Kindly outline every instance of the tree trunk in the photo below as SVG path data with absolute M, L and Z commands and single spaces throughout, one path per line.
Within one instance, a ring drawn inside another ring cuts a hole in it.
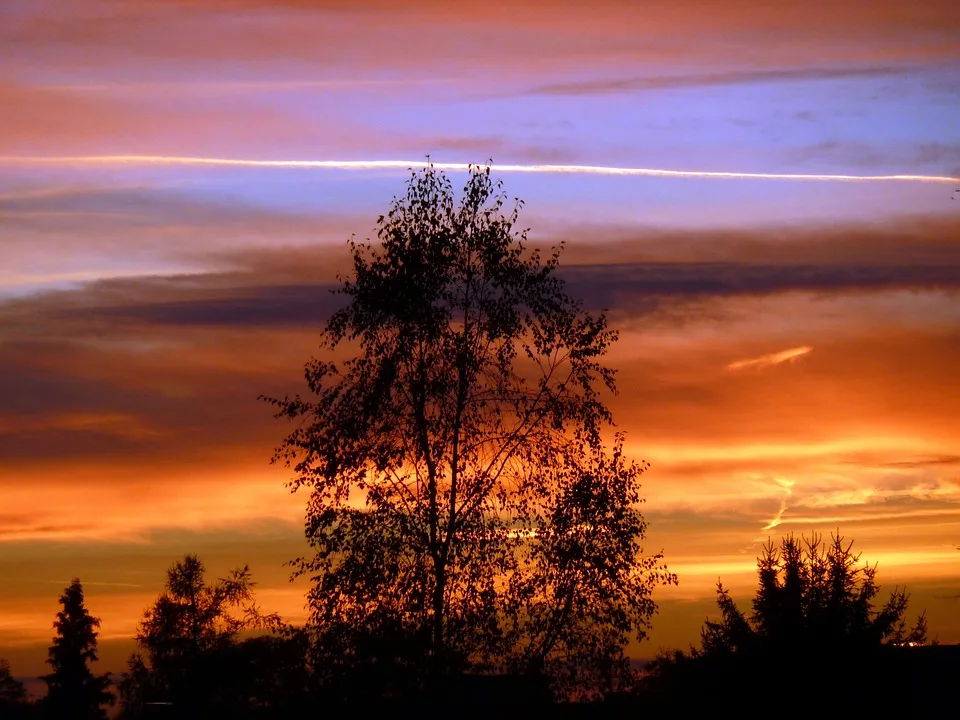
M 438 676 L 445 674 L 446 656 L 444 637 L 444 600 L 446 576 L 445 560 L 438 557 L 435 561 L 435 584 L 433 596 L 433 621 L 432 636 L 434 672 Z

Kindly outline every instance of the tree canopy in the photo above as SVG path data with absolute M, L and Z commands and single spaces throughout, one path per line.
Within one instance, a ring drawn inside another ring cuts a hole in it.
M 83 589 L 79 579 L 74 579 L 60 597 L 61 609 L 57 614 L 54 624 L 56 634 L 50 647 L 48 661 L 53 671 L 42 678 L 48 686 L 48 693 L 44 701 L 44 716 L 51 719 L 92 720 L 107 717 L 102 705 L 112 705 L 115 699 L 113 693 L 108 690 L 110 683 L 109 674 L 95 675 L 89 665 L 97 660 L 97 640 L 100 619 L 92 616 L 85 607 Z
M 803 648 L 872 649 L 882 645 L 922 644 L 926 638 L 926 623 L 923 613 L 910 628 L 905 617 L 910 595 L 896 587 L 883 607 L 875 607 L 879 592 L 875 565 L 859 564 L 861 555 L 852 551 L 853 542 L 845 543 L 841 536 L 835 534 L 828 545 L 816 534 L 809 539 L 787 536 L 782 539 L 779 548 L 768 541 L 758 559 L 759 586 L 752 603 L 753 613 L 749 619 L 739 610 L 727 591 L 719 583 L 717 601 L 722 617 L 720 621 L 707 621 L 702 632 L 703 653 L 755 650 L 757 646 L 768 648 L 789 648 L 792 652 Z
M 459 200 L 447 177 L 430 166 L 411 175 L 405 192 L 378 221 L 377 241 L 350 241 L 354 269 L 339 289 L 346 302 L 326 323 L 320 342 L 325 356 L 305 364 L 308 395 L 271 399 L 279 416 L 298 423 L 274 457 L 294 467 L 293 490 L 308 489 L 306 535 L 315 553 L 298 561 L 298 572 L 314 579 L 309 597 L 313 628 L 341 663 L 361 662 L 361 646 L 414 678 L 474 670 L 542 673 L 571 686 L 606 688 L 627 670 L 623 649 L 631 637 L 642 638 L 656 607 L 651 595 L 656 584 L 676 582 L 658 555 L 641 552 L 646 525 L 640 511 L 640 477 L 647 465 L 629 460 L 602 394 L 615 391 L 615 373 L 602 360 L 617 336 L 602 313 L 591 313 L 567 293 L 557 272 L 562 246 L 543 257 L 517 225 L 522 202 L 511 205 L 487 168 L 473 167 Z
M 876 579 L 877 566 L 864 563 L 838 533 L 827 543 L 816 533 L 810 539 L 785 536 L 778 545 L 768 541 L 757 560 L 758 584 L 749 615 L 741 610 L 721 582 L 716 589 L 720 618 L 704 622 L 700 648 L 660 654 L 641 685 L 647 701 L 667 707 L 697 710 L 715 703 L 738 702 L 748 715 L 788 702 L 791 713 L 827 712 L 886 713 L 909 704 L 913 655 L 905 656 L 926 640 L 926 620 L 922 613 L 911 626 L 906 619 L 909 597 L 904 589 L 895 588 L 885 603 L 878 606 L 880 589 Z M 804 678 L 810 688 L 802 693 L 792 682 Z M 877 692 L 863 693 L 864 686 L 876 688 Z
M 254 584 L 248 567 L 239 568 L 211 583 L 206 582 L 206 567 L 196 555 L 187 555 L 168 570 L 165 590 L 145 612 L 137 633 L 137 642 L 141 652 L 130 658 L 128 671 L 119 686 L 126 716 L 137 716 L 147 702 L 171 702 L 179 713 L 208 711 L 219 702 L 221 710 L 233 703 L 247 702 L 251 688 L 237 649 L 238 636 L 242 631 L 275 627 L 279 624 L 279 617 L 262 613 L 254 602 L 253 591 Z

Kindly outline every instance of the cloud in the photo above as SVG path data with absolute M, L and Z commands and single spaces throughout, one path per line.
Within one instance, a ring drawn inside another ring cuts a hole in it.
M 87 285 L 82 289 L 0 303 L 0 316 L 8 322 L 7 333 L 56 333 L 73 328 L 159 326 L 177 327 L 316 328 L 344 301 L 333 292 L 338 286 L 327 277 L 343 267 L 322 261 L 313 267 L 303 265 L 288 275 L 280 275 L 285 263 L 276 258 L 277 269 L 270 278 L 267 266 L 261 275 L 239 271 L 171 276 L 117 278 Z M 955 291 L 960 288 L 960 266 L 930 266 L 894 268 L 804 266 L 794 267 L 727 264 L 636 264 L 562 267 L 560 274 L 572 295 L 583 299 L 590 310 L 608 309 L 617 318 L 696 313 L 708 298 L 758 297 L 795 292 L 838 293 L 912 289 Z M 728 370 L 768 367 L 811 351 L 802 347 L 731 363 Z M 291 258 L 309 258 L 309 252 L 292 252 Z M 325 256 L 346 260 L 346 253 L 329 253 Z
M 557 138 L 551 143 L 543 143 L 544 138 L 538 138 L 542 142 L 518 142 L 499 135 L 471 136 L 456 136 L 452 135 L 437 137 L 433 135 L 402 140 L 399 144 L 404 146 L 410 151 L 417 151 L 426 147 L 440 151 L 446 156 L 448 151 L 474 160 L 486 160 L 493 157 L 517 159 L 537 164 L 571 164 L 582 154 L 564 139 Z
M 295 207 L 271 204 L 251 195 L 227 195 L 215 185 L 202 191 L 168 183 L 173 179 L 165 175 L 138 182 L 106 184 L 100 179 L 67 175 L 46 185 L 25 181 L 7 187 L 0 202 L 0 241 L 5 249 L 0 284 L 27 290 L 32 285 L 73 282 L 105 276 L 240 272 L 248 277 L 196 279 L 195 286 L 216 284 L 219 303 L 226 297 L 224 283 L 271 286 L 328 282 L 349 266 L 343 242 L 353 232 L 368 235 L 381 204 L 371 202 L 368 210 L 305 203 Z M 561 269 L 573 289 L 598 307 L 658 306 L 669 299 L 801 291 L 840 292 L 850 289 L 955 288 L 960 271 L 960 250 L 955 241 L 960 225 L 957 215 L 899 218 L 883 224 L 853 223 L 767 226 L 743 229 L 683 229 L 607 224 L 561 223 L 552 219 L 549 213 L 533 220 L 535 243 L 544 246 L 566 240 Z M 271 188 L 286 189 L 290 177 L 284 173 Z M 320 195 L 339 191 L 332 178 Z M 383 181 L 385 205 L 390 183 Z M 68 242 L 71 253 L 61 251 Z
M 895 468 L 918 468 L 933 467 L 955 465 L 960 465 L 960 455 L 943 455 L 939 456 L 892 461 L 886 463 L 886 467 Z
M 183 96 L 158 92 L 141 99 L 118 95 L 78 92 L 58 86 L 36 85 L 25 79 L 10 80 L 0 75 L 0 103 L 6 108 L 4 132 L 0 138 L 0 154 L 67 154 L 104 152 L 112 148 L 135 148 L 141 153 L 173 154 L 187 150 L 230 153 L 241 147 L 260 153 L 288 152 L 291 147 L 310 148 L 312 152 L 341 153 L 346 148 L 370 152 L 388 152 L 396 146 L 376 128 L 369 128 L 345 114 L 325 113 L 322 121 L 308 120 L 273 103 L 265 103 L 254 94 L 217 101 L 217 95 Z
M 845 139 L 845 140 L 823 140 L 814 144 L 787 151 L 783 156 L 791 166 L 800 163 L 824 161 L 843 164 L 843 166 L 870 169 L 885 167 L 924 167 L 935 166 L 945 168 L 957 168 L 960 164 L 960 145 L 938 142 L 905 143 L 877 145 Z
M 639 263 L 713 266 L 718 268 L 739 264 L 778 267 L 798 265 L 805 266 L 857 265 L 867 267 L 919 266 L 945 264 L 960 264 L 960 251 L 955 240 L 960 232 L 960 217 L 950 212 L 932 216 L 907 215 L 882 222 L 860 221 L 767 224 L 759 227 L 680 228 L 676 229 L 646 225 L 572 223 L 559 226 L 549 224 L 549 218 L 544 219 L 544 227 L 534 228 L 543 235 L 542 244 L 547 245 L 563 239 L 567 244 L 562 263 L 583 266 Z
M 694 88 L 707 86 L 767 83 L 805 82 L 849 78 L 887 77 L 906 73 L 906 68 L 894 66 L 874 66 L 870 67 L 804 68 L 761 70 L 746 70 L 664 76 L 653 75 L 640 77 L 559 83 L 540 86 L 529 91 L 533 95 L 585 95 Z
M 571 263 L 561 265 L 570 291 L 593 309 L 607 307 L 623 338 L 611 357 L 626 395 L 643 403 L 625 402 L 616 410 L 626 427 L 644 428 L 645 445 L 661 445 L 657 471 L 685 478 L 751 467 L 776 473 L 778 463 L 797 464 L 794 451 L 762 453 L 763 441 L 813 443 L 827 433 L 860 433 L 863 414 L 896 424 L 882 435 L 951 433 L 949 420 L 939 412 L 945 400 L 941 386 L 952 377 L 948 359 L 956 354 L 955 294 L 960 273 L 936 242 L 926 251 L 908 234 L 900 251 L 891 240 L 889 257 L 851 231 L 851 247 L 835 246 L 836 265 L 758 265 L 746 259 L 757 250 L 750 235 L 728 246 L 741 262 L 691 263 L 699 244 L 672 243 L 676 261 L 619 265 L 604 261 L 633 246 L 618 244 L 570 247 Z M 313 352 L 321 323 L 342 300 L 330 292 L 337 271 L 349 268 L 346 251 L 319 247 L 198 250 L 195 258 L 212 270 L 188 276 L 117 279 L 0 302 L 0 390 L 5 398 L 0 443 L 12 468 L 53 467 L 62 461 L 134 463 L 163 461 L 175 446 L 181 463 L 267 457 L 280 432 L 253 398 L 261 392 L 279 394 L 297 389 L 301 365 Z M 723 372 L 715 358 L 760 358 L 772 347 L 791 348 L 799 335 L 816 349 L 803 374 Z M 844 452 L 852 463 L 916 462 L 951 455 L 948 446 L 910 447 L 898 457 L 870 458 L 877 440 Z M 729 443 L 730 456 L 722 461 L 704 456 L 682 458 L 666 442 L 680 433 L 696 444 Z M 821 237 L 768 237 L 772 253 L 789 241 L 797 248 L 781 258 L 819 257 Z M 893 266 L 912 252 L 944 259 L 938 266 Z M 829 421 L 809 422 L 829 404 Z M 776 424 L 763 419 L 763 408 L 776 413 Z M 651 246 L 667 245 L 663 235 L 652 235 Z M 575 262 L 592 256 L 605 262 L 586 265 Z M 911 392 L 902 391 L 904 377 L 910 378 Z M 898 407 L 897 414 L 881 413 L 882 407 Z M 836 407 L 838 392 L 847 400 Z
M 503 54 L 508 65 L 520 54 L 532 59 L 540 52 L 553 61 L 572 55 L 575 61 L 592 51 L 610 57 L 683 59 L 682 51 L 687 51 L 693 64 L 709 53 L 722 58 L 753 58 L 759 44 L 767 60 L 807 58 L 816 47 L 822 56 L 893 58 L 951 56 L 960 15 L 950 2 L 923 3 L 893 2 L 880 5 L 862 0 L 839 3 L 822 0 L 769 6 L 749 0 L 680 0 L 655 7 L 624 0 L 600 0 L 588 6 L 569 0 L 512 3 L 505 0 L 468 0 L 455 4 L 434 0 L 399 5 L 385 0 L 270 0 L 215 0 L 199 5 L 181 0 L 166 0 L 145 4 L 137 2 L 86 3 L 62 0 L 56 13 L 47 12 L 46 2 L 24 3 L 10 9 L 9 39 L 19 44 L 61 42 L 116 51 L 143 46 L 148 57 L 158 54 L 166 37 L 167 57 L 201 57 L 206 50 L 212 60 L 222 60 L 227 53 L 286 58 L 300 54 L 308 58 L 369 55 L 368 64 L 383 64 L 400 46 L 408 49 L 407 57 L 397 54 L 393 60 L 409 63 L 427 57 L 464 55 L 462 47 L 442 34 L 470 26 L 492 55 Z M 213 26 L 221 32 L 206 34 L 206 48 L 191 45 Z M 417 28 L 428 42 L 409 42 L 410 32 Z M 511 42 L 496 42 L 495 31 Z M 727 40 L 737 30 L 738 43 Z M 870 38 L 873 44 L 864 48 L 862 39 Z M 517 37 L 526 37 L 526 43 L 513 42 Z M 312 46 L 306 42 L 312 33 L 315 39 Z M 288 36 L 286 47 L 279 39 Z
M 781 364 L 787 362 L 791 362 L 813 351 L 813 348 L 809 346 L 800 346 L 748 359 L 740 360 L 729 363 L 726 367 L 727 370 L 734 371 L 746 369 L 761 369 Z
M 271 478 L 274 482 L 238 473 L 233 478 L 221 477 L 188 484 L 180 482 L 165 488 L 160 477 L 152 477 L 150 483 L 125 477 L 126 482 L 106 482 L 88 478 L 84 488 L 73 489 L 61 484 L 42 483 L 45 492 L 58 492 L 58 498 L 33 511 L 29 522 L 0 522 L 0 546 L 6 543 L 71 541 L 117 543 L 149 543 L 154 532 L 183 530 L 208 533 L 235 527 L 237 523 L 245 523 L 251 536 L 258 534 L 258 523 L 275 531 L 280 526 L 291 539 L 302 517 L 302 499 L 286 492 L 275 473 Z M 1 485 L 0 490 L 8 500 L 17 496 Z M 87 521 L 77 522 L 78 516 L 85 516 Z
M 192 325 L 230 327 L 319 327 L 334 311 L 343 305 L 343 299 L 334 293 L 338 286 L 324 283 L 318 284 L 279 285 L 238 288 L 233 292 L 221 293 L 222 297 L 212 297 L 173 301 L 162 303 L 108 307 L 97 313 L 104 319 L 132 320 L 139 323 L 184 326 Z
M 42 433 L 54 430 L 101 434 L 119 438 L 131 438 L 135 439 L 155 437 L 159 432 L 146 426 L 134 415 L 118 413 L 93 413 L 76 412 L 70 413 L 22 417 L 15 419 L 0 417 L 0 436 L 9 435 L 20 436 L 35 433 Z
M 960 523 L 960 508 L 954 507 L 943 507 L 929 510 L 905 510 L 872 512 L 827 514 L 821 514 L 809 516 L 792 516 L 788 519 L 790 524 L 799 525 L 824 525 L 872 523 L 887 521 L 922 520 L 929 522 L 934 518 L 939 518 Z
M 774 529 L 779 526 L 788 507 L 788 499 L 792 493 L 792 489 L 794 485 L 794 481 L 782 478 L 777 478 L 777 484 L 783 488 L 783 495 L 781 499 L 779 509 L 772 519 L 761 529 L 765 531 Z
M 454 79 L 436 78 L 409 78 L 387 79 L 354 78 L 349 79 L 295 80 L 280 79 L 255 81 L 194 81 L 190 80 L 176 81 L 130 82 L 125 81 L 93 83 L 50 83 L 36 85 L 40 89 L 57 92 L 121 96 L 148 97 L 161 93 L 168 97 L 181 96 L 196 96 L 203 99 L 219 96 L 275 93 L 286 94 L 312 91 L 325 93 L 345 93 L 364 89 L 381 91 L 392 90 L 398 93 L 408 92 L 411 86 L 432 86 L 454 83 Z
M 631 263 L 614 266 L 565 266 L 561 273 L 573 293 L 582 297 L 594 308 L 607 308 L 620 315 L 643 315 L 673 304 L 715 297 L 758 296 L 792 292 L 835 293 L 921 288 L 953 291 L 960 288 L 960 265 L 905 267 L 900 268 L 865 265 L 765 265 L 742 263 Z
M 650 6 L 621 0 L 594 3 L 482 1 L 397 3 L 368 0 L 347 3 L 239 0 L 210 2 L 93 3 L 61 0 L 51 13 L 48 0 L 7 7 L 0 32 L 5 74 L 15 78 L 56 78 L 58 86 L 118 89 L 118 96 L 149 103 L 151 112 L 174 129 L 182 125 L 174 111 L 189 114 L 191 109 L 172 101 L 199 83 L 255 96 L 272 87 L 313 95 L 325 84 L 339 95 L 345 83 L 367 99 L 379 100 L 405 86 L 420 96 L 433 79 L 456 81 L 428 89 L 446 98 L 480 92 L 561 87 L 574 75 L 602 76 L 609 67 L 656 68 L 650 74 L 662 78 L 665 66 L 699 82 L 759 81 L 742 69 L 755 64 L 758 56 L 787 82 L 799 76 L 859 73 L 956 60 L 960 15 L 951 3 L 871 3 L 861 0 L 778 4 L 768 7 L 749 0 L 684 0 Z M 151 132 L 135 134 L 129 116 L 150 124 L 150 112 L 137 113 L 128 101 L 104 106 L 97 116 L 113 121 L 119 139 L 149 142 Z M 242 131 L 231 115 L 265 129 L 268 112 L 236 102 L 219 116 L 221 131 L 231 135 Z M 53 116 L 37 115 L 43 119 L 36 131 L 55 145 L 70 128 Z M 291 137 L 304 130 L 290 113 L 284 125 L 277 116 L 272 126 Z M 24 133 L 24 112 L 11 103 L 14 122 L 7 122 L 7 132 Z M 94 124 L 77 112 L 77 139 L 89 141 Z M 192 119 L 205 130 L 200 139 L 208 146 L 218 141 L 208 124 Z M 591 84 L 595 90 L 611 82 L 587 80 L 566 89 L 581 92 Z M 209 110 L 224 93 L 218 90 L 198 100 Z M 335 124 L 336 103 L 330 103 L 324 113 L 326 124 Z M 130 87 L 158 89 L 147 99 Z M 457 39 L 467 34 L 473 39 L 467 51 Z M 312 137 L 314 146 L 325 141 L 327 132 Z M 660 83 L 692 82 L 666 77 Z M 60 96 L 60 104 L 77 106 Z

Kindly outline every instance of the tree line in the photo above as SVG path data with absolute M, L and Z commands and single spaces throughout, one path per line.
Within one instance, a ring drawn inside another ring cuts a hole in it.
M 93 720 L 107 717 L 107 708 L 119 703 L 119 718 L 306 718 L 336 707 L 390 703 L 408 706 L 544 705 L 572 698 L 557 696 L 545 674 L 484 673 L 449 676 L 445 687 L 425 695 L 412 670 L 396 660 L 407 652 L 405 636 L 384 636 L 350 648 L 335 660 L 331 647 L 323 647 L 326 635 L 312 626 L 292 626 L 256 605 L 250 568 L 238 568 L 224 577 L 209 582 L 202 560 L 189 554 L 168 569 L 164 591 L 144 613 L 136 635 L 137 648 L 119 679 L 95 672 L 99 620 L 85 607 L 82 584 L 77 578 L 63 592 L 54 625 L 56 635 L 49 649 L 46 698 L 31 701 L 5 660 L 0 659 L 0 717 Z M 924 614 L 908 623 L 908 595 L 897 587 L 881 605 L 875 567 L 865 563 L 840 536 L 795 539 L 792 535 L 765 546 L 758 560 L 758 585 L 749 614 L 740 609 L 721 583 L 717 589 L 718 618 L 705 620 L 699 647 L 664 652 L 615 690 L 593 696 L 605 708 L 647 710 L 658 714 L 740 704 L 745 711 L 783 700 L 784 683 L 810 683 L 805 695 L 798 692 L 787 715 L 821 706 L 828 697 L 837 712 L 889 714 L 893 708 L 907 710 L 931 698 L 916 698 L 917 674 L 958 669 L 958 654 L 913 662 L 928 638 Z M 937 686 L 928 675 L 924 687 L 935 694 Z M 877 691 L 880 680 L 890 684 Z
M 101 717 L 102 707 L 119 698 L 123 716 L 292 717 L 334 705 L 380 702 L 431 705 L 633 699 L 672 703 L 735 667 L 738 673 L 795 657 L 818 657 L 825 649 L 846 663 L 922 640 L 926 627 L 903 625 L 908 596 L 898 591 L 878 610 L 874 576 L 838 537 L 826 549 L 819 538 L 767 547 L 760 559 L 760 587 L 750 617 L 738 609 L 722 586 L 717 590 L 721 621 L 706 623 L 701 648 L 663 656 L 640 678 L 625 655 L 628 643 L 645 639 L 657 609 L 654 590 L 678 582 L 660 553 L 644 550 L 641 478 L 649 465 L 629 458 L 606 401 L 617 391 L 616 373 L 604 360 L 618 338 L 603 312 L 592 312 L 568 292 L 558 272 L 562 243 L 545 253 L 531 247 L 518 219 L 523 202 L 509 199 L 488 168 L 473 167 L 459 197 L 448 178 L 431 166 L 410 175 L 405 191 L 377 221 L 376 240 L 349 240 L 353 268 L 336 289 L 343 303 L 321 330 L 320 355 L 304 364 L 305 393 L 265 399 L 291 428 L 273 458 L 291 470 L 290 490 L 306 494 L 305 534 L 312 554 L 293 560 L 295 574 L 309 578 L 307 625 L 294 629 L 255 605 L 247 567 L 208 583 L 201 560 L 189 555 L 169 569 L 165 591 L 145 614 L 137 635 L 138 649 L 113 694 L 106 676 L 92 674 L 98 621 L 85 612 L 79 580 L 65 590 L 50 658 L 49 693 L 41 708 L 50 717 Z M 0 685 L 16 705 L 19 691 L 7 668 Z

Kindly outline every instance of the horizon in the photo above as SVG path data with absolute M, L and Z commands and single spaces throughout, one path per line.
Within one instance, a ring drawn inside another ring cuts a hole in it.
M 648 552 L 660 551 L 680 585 L 658 588 L 651 636 L 629 652 L 640 659 L 697 642 L 719 578 L 742 603 L 756 588 L 755 558 L 767 538 L 839 531 L 877 568 L 882 597 L 906 584 L 911 617 L 926 609 L 931 639 L 960 644 L 960 380 L 960 4 L 945 2 L 818 0 L 777 5 L 750 0 L 504 2 L 421 3 L 217 0 L 208 4 L 11 0 L 0 13 L 0 299 L 0 651 L 18 677 L 42 673 L 59 593 L 74 575 L 81 579 L 92 615 L 102 618 L 100 668 L 121 673 L 141 614 L 161 591 L 167 568 L 186 553 L 197 553 L 215 577 L 249 563 L 262 607 L 303 623 L 306 582 L 289 583 L 286 562 L 302 553 L 305 497 L 284 488 L 292 473 L 268 463 L 287 430 L 256 397 L 303 391 L 302 371 L 336 302 L 328 292 L 350 267 L 346 240 L 369 237 L 410 174 L 431 160 L 460 188 L 465 163 L 485 164 L 524 205 L 519 222 L 537 248 L 565 242 L 559 273 L 589 310 L 605 309 L 620 338 L 605 359 L 618 373 L 619 395 L 608 400 L 631 457 L 652 463 L 643 477 Z

